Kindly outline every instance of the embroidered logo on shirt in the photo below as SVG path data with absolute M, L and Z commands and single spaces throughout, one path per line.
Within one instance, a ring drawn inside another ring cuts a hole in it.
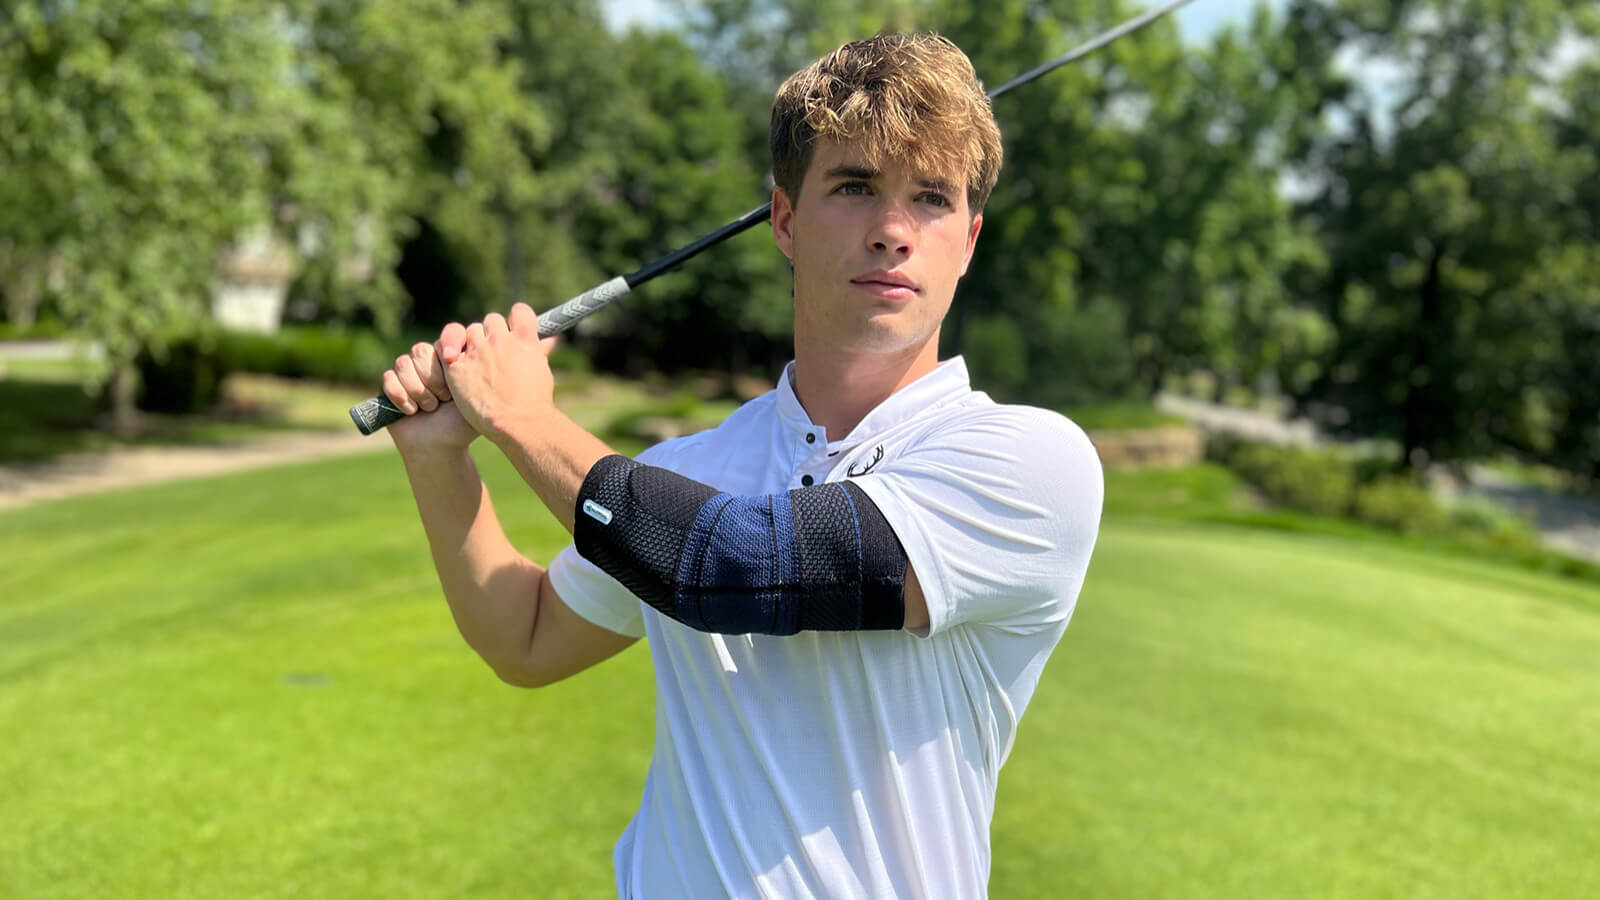
M 873 470 L 884 457 L 884 449 L 883 445 L 878 445 L 875 449 L 871 461 L 863 466 L 858 466 L 853 463 L 847 468 L 847 477 L 858 477 L 866 475 Z

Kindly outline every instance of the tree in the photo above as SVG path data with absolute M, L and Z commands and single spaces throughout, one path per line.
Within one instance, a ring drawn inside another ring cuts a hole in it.
M 1324 373 L 1305 396 L 1348 411 L 1351 431 L 1395 438 L 1405 465 L 1481 453 L 1506 444 L 1537 444 L 1548 425 L 1539 379 L 1548 370 L 1547 315 L 1533 294 L 1579 296 L 1585 267 L 1571 261 L 1593 252 L 1592 236 L 1582 235 L 1573 196 L 1593 161 L 1588 152 L 1556 142 L 1547 105 L 1540 101 L 1554 87 L 1544 51 L 1564 35 L 1594 28 L 1593 7 L 1548 0 L 1516 3 L 1352 0 L 1328 5 L 1301 0 L 1290 15 L 1291 27 L 1319 33 L 1299 41 L 1323 54 L 1312 63 L 1325 72 L 1335 51 L 1384 62 L 1400 73 L 1392 110 L 1365 84 L 1330 78 L 1315 105 L 1336 108 L 1341 124 L 1305 141 L 1307 167 L 1318 190 L 1303 211 L 1329 251 L 1330 266 L 1321 294 L 1339 337 Z
M 0 232 L 20 258 L 57 260 L 63 276 L 59 306 L 105 346 L 115 371 L 111 393 L 118 427 L 132 427 L 133 361 L 145 348 L 161 349 L 205 321 L 216 259 L 243 236 L 263 227 L 308 250 L 307 277 L 327 297 L 371 309 L 381 323 L 396 322 L 403 297 L 389 272 L 411 211 L 442 198 L 493 188 L 471 186 L 472 176 L 502 171 L 516 132 L 531 125 L 512 98 L 515 72 L 500 60 L 493 41 L 503 30 L 494 6 L 446 0 L 296 0 L 268 5 L 230 0 L 209 3 L 19 0 L 0 14 L 0 120 Z M 424 138 L 443 120 L 474 121 L 474 139 L 459 149 L 459 163 L 447 183 L 431 175 Z M 368 279 L 347 263 L 356 256 L 370 261 Z

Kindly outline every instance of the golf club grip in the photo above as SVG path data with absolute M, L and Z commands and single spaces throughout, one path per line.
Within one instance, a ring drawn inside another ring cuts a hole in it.
M 543 339 L 566 331 L 579 321 L 628 294 L 631 288 L 626 278 L 619 276 L 576 296 L 539 316 L 539 334 Z M 385 394 L 381 394 L 350 408 L 349 415 L 362 435 L 369 435 L 405 417 L 405 413 L 395 407 Z

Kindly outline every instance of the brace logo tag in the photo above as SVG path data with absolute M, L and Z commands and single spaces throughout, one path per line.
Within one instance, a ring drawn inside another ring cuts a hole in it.
M 585 514 L 599 522 L 603 525 L 609 525 L 613 517 L 612 511 L 590 499 L 586 499 L 583 504 L 582 509 Z

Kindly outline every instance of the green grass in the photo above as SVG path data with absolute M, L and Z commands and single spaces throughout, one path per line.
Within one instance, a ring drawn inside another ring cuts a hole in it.
M 1186 420 L 1179 416 L 1163 412 L 1148 403 L 1122 402 L 1094 404 L 1067 408 L 1061 411 L 1086 431 L 1108 431 L 1150 428 L 1185 424 Z
M 463 645 L 440 598 L 397 461 L 380 454 L 89 497 L 0 514 L 0 626 L 0 894 L 21 897 L 591 897 L 610 891 L 610 847 L 637 804 L 652 738 L 651 670 L 644 645 L 557 687 L 528 693 L 501 686 Z M 1600 893 L 1600 614 L 1595 586 L 1355 535 L 1284 533 L 1160 517 L 1160 496 L 1226 511 L 1237 502 L 1217 473 L 1205 469 L 1120 491 L 1114 474 L 1108 517 L 1077 615 L 1045 673 L 1000 782 L 991 894 L 998 897 L 1579 897 Z M 553 551 L 563 534 L 487 453 L 483 464 L 512 537 L 536 556 Z

